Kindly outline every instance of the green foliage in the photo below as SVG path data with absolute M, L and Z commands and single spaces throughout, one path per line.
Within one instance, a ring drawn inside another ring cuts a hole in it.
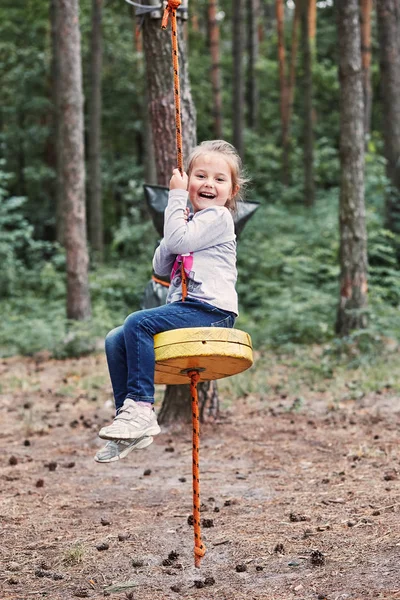
M 0 129 L 0 142 L 6 162 L 5 170 L 16 175 L 9 181 L 9 191 L 12 196 L 24 196 L 27 200 L 21 208 L 25 215 L 30 215 L 30 222 L 38 227 L 38 232 L 43 233 L 45 224 L 51 219 L 51 207 L 50 192 L 54 177 L 53 166 L 43 161 L 51 127 L 52 110 L 48 80 L 50 67 L 49 40 L 49 12 L 48 2 L 27 0 L 23 3 L 2 2 L 0 10 L 0 121 L 3 125 Z
M 281 200 L 267 206 L 262 204 L 255 217 L 247 226 L 238 244 L 239 283 L 238 290 L 243 313 L 238 324 L 251 331 L 256 345 L 279 345 L 291 343 L 323 343 L 333 339 L 338 297 L 338 281 L 339 273 L 338 190 L 334 188 L 319 195 L 316 205 L 311 211 L 290 200 L 296 188 L 289 189 L 289 198 L 282 188 Z M 386 182 L 383 163 L 370 154 L 367 158 L 367 175 L 366 182 L 369 273 L 369 329 L 365 332 L 355 332 L 350 341 L 337 342 L 342 349 L 348 343 L 354 348 L 356 339 L 361 355 L 373 354 L 385 338 L 400 338 L 400 285 L 398 257 L 399 237 L 383 228 L 381 210 Z
M 289 342 L 308 343 L 325 340 L 332 336 L 337 298 L 338 272 L 337 260 L 338 246 L 336 211 L 337 199 L 332 192 L 329 197 L 319 200 L 317 210 L 309 212 L 306 208 L 293 205 L 288 208 L 282 203 L 260 207 L 256 218 L 247 225 L 246 233 L 239 243 L 239 276 L 238 293 L 246 315 L 242 322 L 251 330 L 256 344 L 280 344 Z
M 43 240 L 54 239 L 55 164 L 49 2 L 40 0 L 17 4 L 6 0 L 0 8 L 0 145 L 4 161 L 0 166 L 0 355 L 16 353 L 31 354 L 46 347 L 59 358 L 93 351 L 109 329 L 121 323 L 127 314 L 139 308 L 145 286 L 151 274 L 151 260 L 157 237 L 145 209 L 142 190 L 143 172 L 146 69 L 142 52 L 134 49 L 132 8 L 114 2 L 104 4 L 103 21 L 104 45 L 102 83 L 102 187 L 108 264 L 93 267 L 89 277 L 94 317 L 87 323 L 70 323 L 65 318 L 65 258 L 63 250 Z M 260 207 L 240 238 L 238 248 L 240 315 L 238 326 L 249 330 L 257 347 L 273 345 L 275 352 L 302 344 L 325 344 L 320 363 L 308 365 L 308 372 L 330 375 L 338 364 L 364 365 L 387 347 L 387 339 L 400 337 L 399 239 L 383 228 L 384 198 L 389 189 L 382 146 L 381 107 L 377 92 L 374 97 L 372 131 L 368 144 L 366 190 L 369 267 L 369 328 L 343 339 L 335 340 L 334 329 L 338 297 L 338 204 L 340 176 L 339 154 L 339 92 L 335 14 L 332 6 L 319 6 L 316 53 L 313 69 L 313 101 L 315 112 L 315 180 L 318 192 L 316 206 L 310 210 L 303 207 L 303 130 L 302 62 L 299 54 L 293 117 L 291 126 L 290 187 L 281 184 L 281 134 L 276 32 L 271 19 L 264 18 L 265 33 L 256 67 L 259 92 L 259 125 L 256 131 L 245 129 L 245 165 L 251 180 L 247 198 L 260 201 Z M 193 95 L 197 111 L 198 141 L 214 137 L 212 89 L 210 83 L 210 61 L 206 26 L 207 0 L 197 0 L 190 10 L 198 16 L 199 30 L 195 31 L 189 23 L 189 65 Z M 232 4 L 221 0 L 221 63 L 224 138 L 232 139 Z M 86 100 L 90 97 L 89 59 L 91 2 L 84 0 L 80 3 L 84 89 Z M 379 69 L 375 59 L 372 68 L 374 92 L 379 88 Z M 289 43 L 292 11 L 287 4 L 286 36 Z M 263 9 L 271 11 L 271 0 Z M 372 45 L 376 46 L 376 29 Z
M 144 251 L 143 260 L 133 260 L 115 263 L 106 267 L 100 267 L 90 273 L 90 288 L 93 310 L 92 319 L 82 322 L 67 321 L 65 314 L 65 274 L 57 270 L 51 262 L 44 263 L 41 269 L 36 271 L 36 281 L 32 276 L 26 285 L 11 297 L 0 300 L 2 319 L 0 323 L 0 357 L 15 354 L 32 354 L 46 348 L 57 358 L 63 358 L 85 354 L 103 347 L 102 341 L 109 330 L 122 323 L 128 314 L 141 308 L 141 303 L 145 287 L 151 275 L 151 262 Z
M 0 263 L 2 267 L 0 271 L 0 298 L 5 297 L 23 290 L 28 283 L 30 278 L 36 279 L 37 271 L 43 261 L 45 256 L 53 253 L 53 245 L 33 238 L 33 227 L 23 214 L 22 209 L 26 202 L 26 198 L 20 197 L 8 197 L 7 187 L 11 178 L 8 174 L 1 170 L 4 162 L 0 162 Z

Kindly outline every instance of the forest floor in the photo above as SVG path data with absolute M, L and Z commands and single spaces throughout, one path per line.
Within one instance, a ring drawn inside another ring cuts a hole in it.
M 371 375 L 369 367 L 325 377 L 312 375 L 319 362 L 318 348 L 305 365 L 298 359 L 283 360 L 270 354 L 258 358 L 258 365 L 244 376 L 220 382 L 221 419 L 201 426 L 201 487 L 203 535 L 207 550 L 199 570 L 193 567 L 193 529 L 188 523 L 191 507 L 191 425 L 164 429 L 149 448 L 131 453 L 126 459 L 105 465 L 94 463 L 93 456 L 102 443 L 96 435 L 100 426 L 111 419 L 112 410 L 105 361 L 101 354 L 57 362 L 42 354 L 29 358 L 16 357 L 0 361 L 0 520 L 0 599 L 26 600 L 45 597 L 51 600 L 105 597 L 133 600 L 195 599 L 202 600 L 297 600 L 400 599 L 400 500 L 399 487 L 400 355 Z

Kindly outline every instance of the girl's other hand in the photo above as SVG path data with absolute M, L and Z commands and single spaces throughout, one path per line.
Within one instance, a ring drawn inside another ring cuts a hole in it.
M 173 174 L 170 180 L 170 190 L 176 189 L 180 189 L 187 190 L 188 184 L 188 177 L 186 173 L 185 172 L 181 175 L 179 169 L 174 169 Z
M 190 212 L 189 207 L 186 207 L 184 210 L 184 220 L 187 222 L 189 218 Z

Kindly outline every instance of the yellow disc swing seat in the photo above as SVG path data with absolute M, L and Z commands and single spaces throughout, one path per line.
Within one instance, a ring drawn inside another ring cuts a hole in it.
M 162 384 L 188 384 L 188 372 L 193 371 L 199 372 L 199 381 L 206 381 L 218 379 L 237 374 L 251 367 L 253 360 L 251 337 L 245 332 L 235 329 L 212 327 L 202 328 L 185 328 L 164 332 L 155 336 L 154 342 L 156 366 L 155 371 L 155 383 Z

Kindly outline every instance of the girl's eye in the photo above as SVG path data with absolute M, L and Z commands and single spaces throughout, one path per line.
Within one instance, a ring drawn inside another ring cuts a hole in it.
M 225 179 L 221 178 L 216 179 L 220 182 L 225 182 Z

